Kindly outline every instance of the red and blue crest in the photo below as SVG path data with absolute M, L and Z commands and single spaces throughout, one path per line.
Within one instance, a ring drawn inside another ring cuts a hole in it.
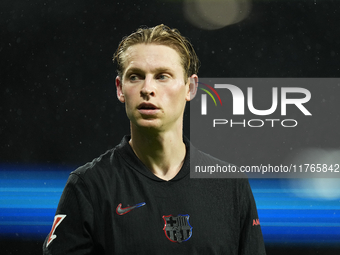
M 192 227 L 189 222 L 189 215 L 180 215 L 176 216 L 168 215 L 169 216 L 165 216 L 161 217 L 164 219 L 165 224 L 163 229 L 165 233 L 166 236 L 170 241 L 179 243 L 184 242 L 190 239 L 192 235 Z

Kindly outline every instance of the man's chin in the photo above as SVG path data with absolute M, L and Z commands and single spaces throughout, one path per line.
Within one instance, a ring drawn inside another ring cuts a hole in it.
M 161 131 L 163 125 L 161 124 L 160 120 L 156 119 L 142 119 L 144 120 L 140 120 L 133 124 L 137 129 L 144 130 L 155 131 L 153 132 Z

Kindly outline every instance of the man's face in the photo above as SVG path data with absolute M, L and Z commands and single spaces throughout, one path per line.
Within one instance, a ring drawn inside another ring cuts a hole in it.
M 176 128 L 181 128 L 184 109 L 186 102 L 190 100 L 189 84 L 190 79 L 184 78 L 184 71 L 180 61 L 180 57 L 176 50 L 164 45 L 148 44 L 139 44 L 129 47 L 125 53 L 125 68 L 121 78 L 116 77 L 117 95 L 119 100 L 125 104 L 127 115 L 131 122 L 131 125 L 138 128 L 143 127 L 151 128 L 160 131 L 167 131 Z M 185 84 L 184 80 L 189 81 Z

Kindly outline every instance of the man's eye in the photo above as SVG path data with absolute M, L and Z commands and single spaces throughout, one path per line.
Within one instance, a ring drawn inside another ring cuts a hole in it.
M 158 79 L 163 80 L 164 80 L 168 79 L 168 76 L 163 74 L 159 74 L 161 75 L 158 75 Z
M 138 80 L 139 77 L 136 75 L 131 75 L 129 78 L 130 81 L 133 81 Z

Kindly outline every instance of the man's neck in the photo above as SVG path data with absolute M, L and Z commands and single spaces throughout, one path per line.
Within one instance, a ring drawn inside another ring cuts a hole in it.
M 164 180 L 170 180 L 176 176 L 180 170 L 183 164 L 186 153 L 186 148 L 183 139 L 182 134 L 182 130 L 173 132 L 159 133 L 143 132 L 143 130 L 139 130 L 132 128 L 131 131 L 131 139 L 129 143 L 132 148 L 139 159 L 148 167 L 150 171 L 158 177 Z

